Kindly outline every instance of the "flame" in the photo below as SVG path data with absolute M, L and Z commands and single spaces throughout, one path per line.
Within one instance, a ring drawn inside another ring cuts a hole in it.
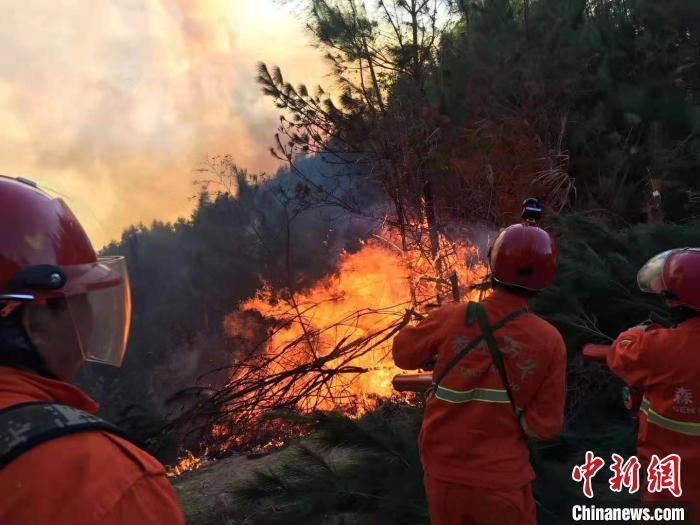
M 356 253 L 341 253 L 336 271 L 306 290 L 296 293 L 274 291 L 269 285 L 263 286 L 253 298 L 244 303 L 223 322 L 226 335 L 241 340 L 241 350 L 233 364 L 233 371 L 227 389 L 238 394 L 228 398 L 221 417 L 211 428 L 208 444 L 220 455 L 235 447 L 242 447 L 252 452 L 264 452 L 284 445 L 288 439 L 309 434 L 309 424 L 292 418 L 260 417 L 280 406 L 293 412 L 339 411 L 351 417 L 357 417 L 374 408 L 385 398 L 409 403 L 411 394 L 399 394 L 392 389 L 392 378 L 402 371 L 394 365 L 391 355 L 391 340 L 403 323 L 407 310 L 421 310 L 422 316 L 437 302 L 453 301 L 456 282 L 461 300 L 479 299 L 478 292 L 470 287 L 484 281 L 488 273 L 478 249 L 467 242 L 448 242 L 444 235 L 439 235 L 439 248 L 431 250 L 423 244 L 427 236 L 419 231 L 413 243 L 409 238 L 403 241 L 388 228 L 364 243 Z M 189 452 L 171 471 L 172 475 L 199 468 L 203 461 Z M 272 378 L 263 391 L 256 389 L 256 381 Z M 308 365 L 316 366 L 310 374 L 297 372 Z M 289 380 L 290 373 L 297 373 L 297 380 Z M 265 341 L 262 348 L 251 341 Z
M 205 462 L 202 457 L 196 457 L 189 451 L 187 451 L 185 456 L 180 459 L 175 466 L 167 470 L 167 477 L 176 477 L 186 472 L 193 471 L 198 469 L 204 466 Z
M 446 287 L 450 283 L 434 278 L 437 259 L 441 260 L 443 272 L 456 272 L 462 297 L 473 298 L 475 293 L 468 287 L 484 280 L 487 272 L 476 247 L 465 243 L 449 243 L 441 236 L 439 250 L 435 258 L 426 257 L 424 251 L 398 249 L 398 239 L 388 231 L 366 242 L 358 252 L 341 254 L 336 272 L 304 292 L 281 297 L 266 286 L 253 298 L 243 303 L 239 310 L 246 313 L 255 313 L 282 326 L 266 342 L 265 353 L 280 356 L 267 364 L 267 372 L 275 374 L 332 354 L 345 342 L 358 341 L 380 332 L 389 324 L 399 322 L 410 307 L 434 303 L 436 286 Z M 344 356 L 326 363 L 328 369 L 342 365 L 357 370 L 334 378 L 330 391 L 321 390 L 321 394 L 311 394 L 300 409 L 339 410 L 356 416 L 375 407 L 378 399 L 395 396 L 391 382 L 394 375 L 402 371 L 393 364 L 391 356 L 391 338 L 380 338 L 375 346 L 348 362 L 343 362 Z M 226 327 L 230 336 L 238 335 L 239 324 L 230 320 Z M 449 294 L 441 300 L 453 300 Z
M 337 274 L 324 279 L 309 290 L 300 294 L 292 301 L 274 301 L 270 289 L 264 289 L 254 298 L 244 303 L 241 308 L 258 312 L 266 318 L 281 319 L 296 318 L 284 328 L 273 334 L 267 345 L 268 351 L 285 347 L 304 337 L 304 333 L 312 331 L 321 333 L 311 343 L 298 346 L 270 365 L 270 372 L 279 372 L 284 369 L 329 354 L 341 340 L 357 340 L 381 329 L 389 318 L 403 315 L 403 310 L 410 305 L 406 268 L 401 259 L 387 249 L 374 244 L 367 244 L 358 252 L 353 254 L 345 253 L 341 255 Z M 345 384 L 338 388 L 347 388 L 350 392 L 337 392 L 337 398 L 353 402 L 367 399 L 368 395 L 391 396 L 391 379 L 398 370 L 387 357 L 390 346 L 386 341 L 354 361 L 352 365 L 367 371 L 355 378 L 352 385 Z M 337 408 L 327 399 L 312 404 L 321 411 Z M 367 312 L 358 319 L 355 312 Z M 333 368 L 334 362 L 329 361 L 328 366 Z

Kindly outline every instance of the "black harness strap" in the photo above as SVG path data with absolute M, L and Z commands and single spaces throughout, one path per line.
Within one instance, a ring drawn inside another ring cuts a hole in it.
M 488 344 L 488 335 L 481 325 L 482 334 L 473 340 L 466 346 L 450 361 L 433 382 L 428 392 L 428 395 L 433 394 L 449 372 L 470 352 L 486 338 Z M 489 332 L 492 338 L 494 332 L 527 312 L 527 309 L 521 309 L 513 312 L 493 325 L 489 327 Z M 465 318 L 465 325 L 469 325 L 473 324 L 475 312 L 480 308 L 483 313 L 483 306 L 479 303 L 470 302 L 467 308 L 467 312 Z M 512 397 L 510 394 L 509 384 L 506 388 L 512 403 Z M 498 356 L 502 358 L 499 350 Z
M 0 469 L 32 448 L 57 438 L 78 432 L 93 431 L 105 431 L 127 439 L 126 434 L 116 426 L 96 416 L 72 407 L 63 404 L 40 402 L 30 402 L 15 405 L 0 411 Z

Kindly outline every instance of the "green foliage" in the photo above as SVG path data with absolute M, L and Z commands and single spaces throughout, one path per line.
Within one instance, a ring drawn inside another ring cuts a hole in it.
M 267 469 L 257 471 L 254 477 L 233 489 L 234 499 L 240 505 L 239 510 L 254 523 L 324 524 L 331 523 L 358 523 L 411 524 L 428 523 L 422 484 L 422 469 L 418 458 L 417 437 L 421 419 L 421 410 L 385 405 L 355 421 L 336 414 L 317 414 L 312 417 L 316 430 L 312 439 L 296 444 L 280 455 L 280 461 Z
M 384 187 L 399 222 L 429 213 L 421 209 L 425 186 L 430 183 L 435 206 L 442 218 L 508 224 L 525 196 L 536 194 L 552 209 L 607 209 L 632 222 L 645 219 L 653 190 L 661 191 L 663 210 L 670 221 L 698 214 L 700 197 L 697 179 L 700 114 L 699 7 L 684 0 L 452 0 L 447 9 L 442 2 L 378 2 L 374 10 L 358 0 L 311 0 L 302 3 L 307 9 L 309 30 L 331 64 L 338 100 L 320 90 L 317 97 L 284 81 L 279 70 L 261 67 L 258 79 L 265 93 L 293 118 L 282 119 L 275 154 L 293 164 L 299 153 L 331 152 L 343 163 L 362 159 L 364 172 Z
M 622 408 L 620 398 L 621 383 L 601 364 L 589 362 L 582 358 L 581 349 L 585 343 L 609 344 L 624 330 L 637 325 L 654 315 L 662 317 L 669 314 L 658 297 L 640 292 L 636 282 L 637 271 L 650 258 L 658 253 L 672 248 L 700 245 L 700 222 L 696 221 L 681 225 L 666 224 L 656 225 L 616 226 L 613 221 L 594 214 L 573 214 L 560 217 L 553 226 L 559 241 L 560 254 L 558 276 L 554 284 L 536 297 L 531 304 L 532 309 L 553 323 L 564 337 L 569 351 L 568 372 L 567 418 L 569 427 L 574 433 L 590 428 L 604 429 L 611 424 L 629 424 L 629 418 Z
M 464 0 L 457 3 L 462 9 L 462 22 L 443 36 L 441 83 L 437 86 L 443 101 L 443 110 L 460 126 L 478 129 L 480 134 L 504 124 L 506 136 L 515 131 L 543 146 L 534 160 L 539 164 L 548 156 L 563 155 L 567 175 L 575 182 L 577 199 L 570 202 L 577 209 L 605 208 L 634 221 L 643 218 L 652 188 L 662 191 L 666 216 L 676 220 L 697 214 L 698 127 L 700 123 L 700 72 L 698 59 L 700 8 L 696 2 L 643 0 Z M 544 167 L 530 168 L 521 161 L 521 170 L 506 176 L 520 177 L 528 186 Z M 484 153 L 499 153 L 492 143 Z M 539 188 L 544 197 L 550 188 Z
M 623 330 L 648 319 L 651 311 L 663 316 L 665 310 L 658 297 L 640 292 L 636 283 L 637 270 L 651 257 L 663 251 L 679 247 L 700 245 L 700 220 L 682 224 L 640 225 L 617 228 L 597 213 L 562 215 L 554 225 L 555 234 L 560 241 L 560 257 L 557 281 L 533 301 L 535 310 L 554 323 L 564 336 L 571 351 L 577 352 L 585 342 L 608 343 Z

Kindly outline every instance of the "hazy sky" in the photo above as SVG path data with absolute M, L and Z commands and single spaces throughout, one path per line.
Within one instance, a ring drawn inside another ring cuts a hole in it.
M 254 170 L 274 170 L 279 164 L 267 153 L 277 124 L 277 111 L 270 99 L 264 98 L 254 80 L 257 61 L 279 66 L 294 85 L 302 81 L 313 85 L 324 80 L 325 67 L 318 50 L 311 47 L 300 16 L 270 0 L 0 0 L 0 174 L 28 177 L 68 197 L 69 204 L 85 224 L 97 247 L 119 235 L 124 226 L 141 221 L 148 223 L 155 218 L 169 220 L 189 212 L 197 174 L 192 171 L 213 154 L 231 154 L 241 166 Z

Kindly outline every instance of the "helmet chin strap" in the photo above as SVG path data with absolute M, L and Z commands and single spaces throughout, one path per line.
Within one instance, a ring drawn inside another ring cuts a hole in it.
M 22 303 L 18 301 L 8 301 L 0 310 L 0 318 L 5 318 L 7 317 L 21 307 Z
M 0 296 L 0 318 L 4 318 L 7 317 L 19 308 L 24 303 L 35 299 L 33 295 L 25 294 L 5 294 Z
M 30 370 L 52 379 L 58 379 L 48 369 L 45 360 L 28 335 L 22 325 L 22 319 L 21 303 L 11 312 L 4 316 L 0 316 L 0 366 L 6 366 Z

